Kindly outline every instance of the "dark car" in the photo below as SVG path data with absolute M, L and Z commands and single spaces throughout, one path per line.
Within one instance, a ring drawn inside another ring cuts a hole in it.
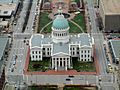
M 70 75 L 67 77 L 74 78 L 74 76 L 72 75 Z
M 67 78 L 66 81 L 70 81 L 72 79 Z

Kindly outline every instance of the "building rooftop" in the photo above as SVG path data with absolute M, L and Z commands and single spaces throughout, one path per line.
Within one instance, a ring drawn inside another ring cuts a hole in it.
M 0 16 L 10 16 L 12 13 L 16 8 L 16 4 L 0 4 Z
M 120 14 L 120 0 L 100 0 L 103 6 L 103 7 L 105 14 L 109 15 L 113 14 L 118 15 L 116 14 Z
M 31 42 L 32 46 L 31 44 L 32 47 L 37 46 L 41 47 L 41 44 L 47 44 L 52 42 L 51 38 L 49 37 L 51 36 L 49 36 L 45 38 L 44 37 L 43 35 L 39 34 L 34 34 L 32 37 Z
M 16 3 L 19 1 L 17 0 L 0 0 L 0 3 L 12 3 L 10 2 Z
M 2 57 L 7 43 L 8 39 L 9 38 L 3 37 L 0 36 L 0 72 L 0 74 L 2 70 L 1 69 L 2 69 L 3 61 L 4 60 L 1 60 Z
M 114 40 L 110 40 L 112 49 L 113 51 L 114 56 L 117 58 L 119 58 L 120 54 L 120 40 L 116 40 L 112 39 Z
M 94 42 L 90 36 L 89 34 L 83 33 L 81 34 L 76 35 L 72 35 L 71 34 L 70 41 L 69 43 L 57 43 L 57 44 L 52 42 L 52 39 L 50 35 L 49 36 L 45 36 L 41 34 L 36 34 L 32 35 L 30 43 L 30 47 L 36 47 L 34 46 L 41 47 L 42 44 L 52 44 L 53 46 L 53 54 L 61 52 L 68 54 L 69 54 L 69 44 L 74 44 L 72 45 L 77 44 L 79 44 L 84 47 L 87 46 L 87 47 L 91 47 L 91 46 Z
M 8 21 L 0 21 L 0 26 L 7 26 L 8 25 Z
M 58 44 L 53 44 L 53 54 L 55 54 L 60 52 L 64 53 L 69 54 L 69 44 L 63 43 L 56 43 Z
M 82 34 L 74 35 L 70 38 L 70 43 L 73 44 L 80 44 L 82 46 L 91 46 L 92 42 L 92 37 L 91 39 L 90 35 L 83 33 Z
M 0 35 L 0 61 L 1 59 L 1 58 L 5 49 L 8 39 L 7 37 L 1 37 Z

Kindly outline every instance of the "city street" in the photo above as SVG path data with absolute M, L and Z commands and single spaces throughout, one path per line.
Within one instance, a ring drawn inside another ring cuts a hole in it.
M 91 31 L 91 35 L 94 37 L 95 41 L 96 55 L 99 62 L 100 70 L 100 75 L 104 77 L 104 79 L 107 79 L 109 74 L 111 76 L 113 75 L 108 73 L 107 72 L 107 61 L 105 53 L 104 46 L 103 48 L 104 38 L 103 33 L 100 32 L 96 24 L 96 14 L 94 6 L 93 0 L 86 0 L 87 4 L 87 6 L 90 18 L 91 28 L 92 28 Z M 102 82 L 100 82 L 100 86 L 103 87 L 104 87 L 104 86 L 109 84 L 109 86 L 106 86 L 107 88 L 107 90 L 114 90 L 113 88 L 109 88 L 110 85 L 111 87 L 115 86 L 115 90 L 119 90 L 118 89 L 117 85 L 116 87 L 117 84 L 111 85 L 113 84 L 108 83 L 108 84 L 106 84 Z M 117 83 L 116 80 L 116 76 L 114 76 L 113 80 L 114 82 L 112 83 Z
M 37 85 L 44 85 L 49 84 L 50 85 L 63 84 L 70 85 L 68 84 L 79 85 L 90 85 L 88 84 L 93 85 L 98 85 L 99 81 L 98 83 L 98 78 L 99 78 L 103 79 L 100 81 L 104 83 L 110 83 L 108 82 L 112 83 L 114 81 L 112 79 L 114 78 L 110 76 L 107 76 L 108 78 L 102 76 L 90 75 L 74 75 L 74 77 L 69 77 L 69 75 L 34 75 L 30 74 L 32 75 L 26 75 L 25 78 L 26 76 L 25 81 L 26 81 L 28 85 L 36 84 Z M 66 79 L 70 79 L 71 80 L 66 80 Z
M 27 26 L 26 27 L 28 28 L 25 29 L 25 33 L 31 33 L 31 35 L 34 31 L 34 27 L 33 29 L 34 23 L 36 22 L 35 19 L 36 14 L 37 15 L 36 11 L 37 7 L 37 0 L 34 0 L 32 4 L 32 5 L 29 17 Z
M 15 33 L 21 33 L 23 28 L 23 25 L 25 21 L 26 15 L 26 13 L 28 9 L 29 1 L 31 0 L 25 0 L 23 3 L 23 7 L 21 12 L 19 16 L 19 18 L 15 26 L 16 27 L 13 27 L 14 34 Z
M 96 52 L 96 55 L 98 59 L 100 66 L 100 74 L 106 74 L 106 71 L 107 67 L 106 69 L 107 66 L 105 52 L 103 46 L 104 39 L 103 35 L 98 29 L 97 24 L 96 26 L 96 22 L 95 18 L 96 20 L 96 15 L 95 10 L 93 5 L 93 1 L 91 0 L 87 0 L 88 5 L 87 3 L 88 9 L 88 10 L 90 17 L 92 30 L 91 31 L 91 35 L 94 37 L 95 41 L 95 46 L 96 50 L 95 48 Z

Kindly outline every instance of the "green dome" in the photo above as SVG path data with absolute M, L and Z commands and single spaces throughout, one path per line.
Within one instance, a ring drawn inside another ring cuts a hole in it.
M 69 27 L 69 25 L 67 19 L 65 19 L 63 15 L 57 15 L 56 19 L 53 21 L 53 23 L 52 27 L 58 29 L 65 29 Z

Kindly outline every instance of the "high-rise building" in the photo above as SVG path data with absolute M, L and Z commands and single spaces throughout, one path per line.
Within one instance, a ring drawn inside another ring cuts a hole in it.
M 100 0 L 99 8 L 100 10 L 100 14 L 102 18 L 103 23 L 105 32 L 111 32 L 109 31 L 116 32 L 120 31 L 120 1 L 118 0 Z

